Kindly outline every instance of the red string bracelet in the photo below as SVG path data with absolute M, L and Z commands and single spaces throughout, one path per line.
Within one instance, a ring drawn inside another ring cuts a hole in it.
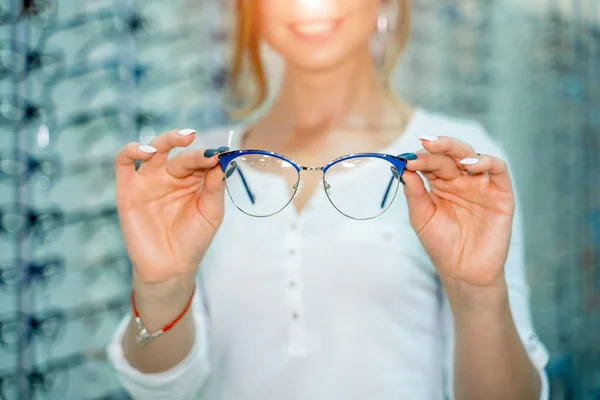
M 191 296 L 183 311 L 171 322 L 161 329 L 155 332 L 151 333 L 145 328 L 142 322 L 137 309 L 135 301 L 134 290 L 131 291 L 131 298 L 132 308 L 134 316 L 138 331 L 136 338 L 137 343 L 139 346 L 143 346 L 152 340 L 165 333 L 171 329 L 180 321 L 190 308 L 193 300 L 196 287 L 196 284 L 194 283 L 192 295 Z

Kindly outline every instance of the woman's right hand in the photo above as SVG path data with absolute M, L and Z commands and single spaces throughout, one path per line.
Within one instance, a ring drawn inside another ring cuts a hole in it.
M 133 267 L 135 295 L 152 294 L 173 295 L 177 292 L 191 290 L 198 266 L 222 221 L 224 212 L 224 190 L 223 173 L 219 167 L 216 151 L 186 150 L 168 160 L 169 151 L 177 147 L 187 147 L 193 142 L 196 132 L 192 130 L 169 131 L 154 139 L 150 146 L 142 146 L 138 143 L 129 143 L 116 155 L 116 200 L 124 241 Z M 134 161 L 142 161 L 136 172 Z

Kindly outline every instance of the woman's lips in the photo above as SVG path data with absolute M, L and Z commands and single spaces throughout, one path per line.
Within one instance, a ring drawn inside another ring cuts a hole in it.
M 337 30 L 341 24 L 342 20 L 340 19 L 331 19 L 327 20 L 320 20 L 301 22 L 294 23 L 289 25 L 291 31 L 297 36 L 306 40 L 325 40 L 332 36 Z

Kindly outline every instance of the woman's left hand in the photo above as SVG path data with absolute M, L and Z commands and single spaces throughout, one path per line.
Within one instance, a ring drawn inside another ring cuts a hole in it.
M 477 287 L 487 287 L 496 286 L 504 283 L 504 267 L 509 247 L 515 201 L 506 162 L 488 155 L 478 155 L 470 145 L 451 137 L 423 137 L 421 141 L 426 152 L 418 153 L 417 159 L 408 162 L 403 176 L 406 183 L 405 188 L 411 223 L 442 280 Z M 416 171 L 421 172 L 429 182 L 429 192 Z

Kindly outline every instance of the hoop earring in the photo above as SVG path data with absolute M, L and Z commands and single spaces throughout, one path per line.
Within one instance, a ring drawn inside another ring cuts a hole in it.
M 377 35 L 386 36 L 389 32 L 389 20 L 388 16 L 384 13 L 383 12 L 378 15 L 377 20 Z
M 387 14 L 383 11 L 377 16 L 376 27 L 376 31 L 371 41 L 371 49 L 373 58 L 376 65 L 379 70 L 381 70 L 383 66 L 387 49 L 387 44 L 389 35 L 391 28 L 389 18 Z

